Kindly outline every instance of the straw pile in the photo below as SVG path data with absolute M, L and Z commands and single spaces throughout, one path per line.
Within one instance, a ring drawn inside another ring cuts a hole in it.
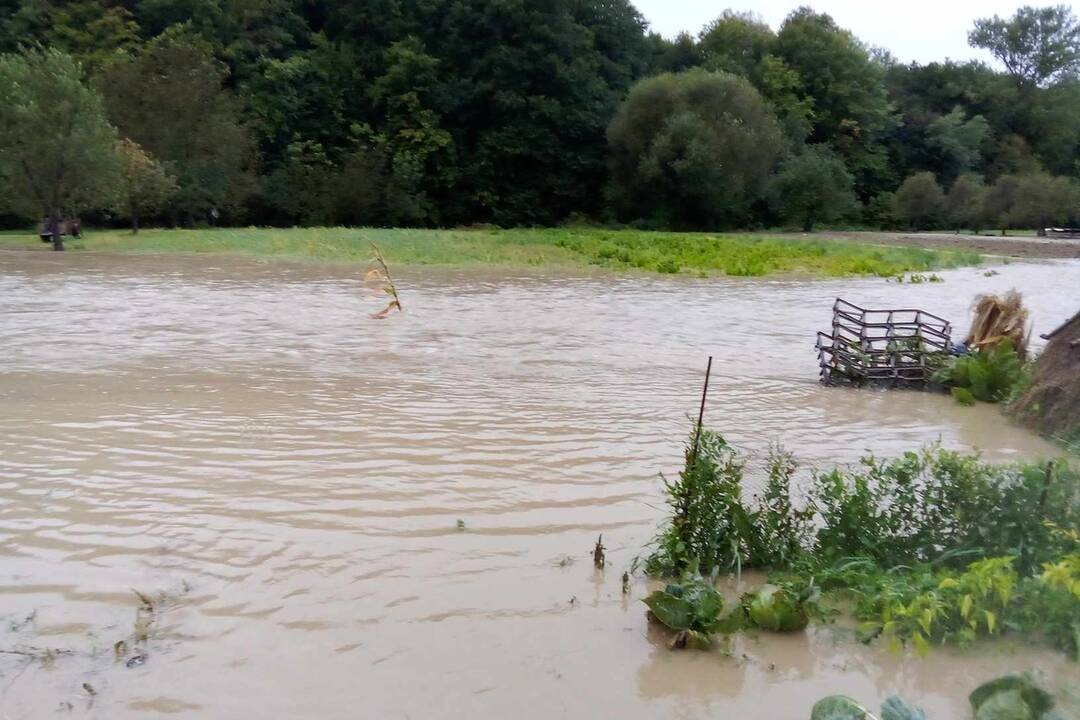
M 1021 359 L 1026 359 L 1030 335 L 1028 324 L 1029 312 L 1023 305 L 1021 294 L 1014 289 L 1001 297 L 994 295 L 978 295 L 972 307 L 974 314 L 971 329 L 965 343 L 972 351 L 987 346 L 993 347 L 1006 339 L 1011 340 L 1013 348 Z

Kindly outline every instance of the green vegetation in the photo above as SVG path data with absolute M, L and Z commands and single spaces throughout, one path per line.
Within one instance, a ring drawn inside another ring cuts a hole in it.
M 60 221 L 71 207 L 105 207 L 111 202 L 118 166 L 115 150 L 116 131 L 108 122 L 100 96 L 83 85 L 81 67 L 69 56 L 53 50 L 30 50 L 20 55 L 0 56 L 0 130 L 0 203 L 12 212 L 34 219 L 49 217 L 50 224 Z M 62 250 L 62 240 L 55 234 L 54 246 Z
M 904 180 L 894 196 L 894 211 L 897 218 L 914 229 L 925 229 L 938 226 L 945 207 L 945 195 L 932 172 L 923 172 L 911 176 Z
M 901 65 L 885 50 L 874 50 L 822 12 L 796 7 L 775 30 L 754 14 L 725 11 L 698 32 L 668 40 L 652 32 L 630 0 L 554 0 L 544 3 L 432 0 L 422 3 L 303 0 L 148 0 L 140 2 L 11 0 L 0 4 L 0 53 L 30 61 L 45 47 L 68 68 L 38 84 L 0 87 L 0 97 L 49 94 L 54 117 L 100 118 L 100 107 L 119 138 L 131 141 L 176 184 L 175 191 L 135 211 L 92 193 L 73 196 L 63 210 L 95 225 L 126 223 L 138 214 L 141 224 L 316 226 L 555 226 L 576 215 L 604 223 L 619 218 L 643 227 L 706 230 L 843 222 L 884 227 L 906 222 L 989 227 L 1000 220 L 1013 227 L 1080 221 L 1073 198 L 1080 173 L 1080 31 L 1068 7 L 1022 8 L 1011 18 L 973 18 L 969 42 L 996 55 L 1005 71 L 976 61 Z M 926 175 L 948 190 L 967 176 L 946 209 L 928 183 L 931 216 L 902 194 L 898 219 L 893 195 L 907 178 Z M 35 203 L 6 202 L 0 224 L 16 227 L 51 210 Z M 53 155 L 99 145 L 64 145 L 60 123 L 41 122 L 39 142 L 53 144 Z M 991 199 L 965 204 L 978 177 Z M 799 182 L 816 166 L 823 170 L 819 187 Z
M 648 606 L 652 617 L 677 633 L 670 644 L 674 648 L 694 647 L 699 648 L 709 647 L 712 634 L 720 631 L 726 625 L 722 615 L 724 601 L 711 582 L 707 582 L 700 577 L 689 575 L 680 582 L 667 585 L 664 590 L 657 590 L 642 601 Z
M 961 404 L 972 405 L 976 400 L 991 403 L 1006 402 L 1020 393 L 1030 381 L 1030 372 L 1019 357 L 1010 340 L 1006 339 L 994 345 L 983 347 L 963 355 L 950 357 L 945 364 L 934 376 L 934 381 L 949 386 L 953 395 Z
M 739 572 L 742 567 L 765 562 L 757 562 L 763 548 L 756 521 L 758 509 L 746 505 L 742 498 L 743 462 L 738 453 L 718 434 L 702 428 L 695 453 L 692 439 L 686 450 L 686 464 L 676 480 L 662 478 L 671 514 L 668 526 L 655 541 L 655 547 L 646 563 L 646 572 L 656 575 L 678 575 L 686 571 L 711 573 L 714 569 Z M 788 544 L 785 538 L 778 542 L 775 554 L 783 554 Z M 787 473 L 787 466 L 777 467 L 777 474 Z M 793 524 L 798 524 L 792 512 Z
M 975 253 L 932 250 L 919 248 L 872 246 L 843 240 L 786 238 L 782 236 L 681 234 L 575 228 L 540 230 L 439 230 L 319 228 L 269 229 L 262 228 L 214 229 L 191 230 L 143 230 L 137 236 L 125 231 L 87 231 L 82 240 L 69 243 L 72 248 L 114 252 L 151 253 L 155 252 L 230 253 L 300 260 L 366 262 L 370 257 L 370 241 L 376 241 L 392 265 L 473 265 L 596 267 L 668 273 L 685 272 L 747 276 L 800 272 L 829 276 L 872 275 L 887 277 L 908 271 L 918 271 L 978 263 L 981 257 Z M 37 247 L 38 239 L 26 234 L 0 233 L 0 247 Z
M 811 720 L 879 720 L 871 712 L 849 697 L 841 695 L 834 695 L 822 699 L 813 706 L 811 713 Z M 898 696 L 893 695 L 886 699 L 882 705 L 880 720 L 926 720 L 925 714 L 918 708 L 908 705 Z
M 774 115 L 758 91 L 748 81 L 734 75 L 696 70 L 678 74 L 665 74 L 644 80 L 635 85 L 608 128 L 616 211 L 621 220 L 643 219 L 652 226 L 680 229 L 746 226 L 752 218 L 752 205 L 764 196 L 767 180 L 781 150 L 782 136 Z
M 909 643 L 922 653 L 934 642 L 969 642 L 979 636 L 1014 631 L 1052 642 L 1080 659 L 1080 475 L 1066 465 L 992 465 L 972 456 L 931 448 L 887 461 L 866 457 L 858 467 L 816 472 L 802 508 L 794 506 L 789 487 L 796 468 L 790 456 L 774 448 L 767 462 L 768 481 L 762 496 L 745 503 L 740 492 L 746 461 L 718 435 L 704 430 L 695 456 L 688 449 L 686 466 L 676 481 L 664 480 L 672 515 L 655 541 L 645 569 L 651 574 L 714 573 L 748 567 L 769 568 L 781 590 L 769 589 L 742 602 L 753 625 L 774 630 L 798 629 L 815 597 L 815 585 L 849 602 L 867 640 L 880 636 L 896 647 Z M 765 599 L 785 610 L 764 610 Z
M 1010 675 L 994 679 L 981 685 L 970 694 L 969 701 L 976 720 L 1053 720 L 1062 717 L 1054 711 L 1056 700 L 1028 675 Z M 843 695 L 834 695 L 822 699 L 815 704 L 811 713 L 811 720 L 878 720 L 875 716 L 856 701 Z M 881 706 L 880 720 L 926 720 L 926 715 L 921 709 L 908 704 L 896 695 L 888 697 Z
M 743 597 L 742 606 L 745 610 L 749 623 L 754 627 L 773 632 L 794 632 L 803 630 L 807 627 L 816 595 L 815 588 L 811 585 L 807 586 L 807 592 L 800 596 L 788 588 L 771 585 L 766 585 L 758 590 Z
M 687 572 L 679 582 L 667 584 L 663 590 L 656 590 L 642 601 L 649 607 L 650 617 L 676 632 L 670 644 L 672 648 L 706 648 L 711 644 L 712 636 L 718 633 L 733 633 L 746 629 L 785 633 L 802 631 L 806 628 L 812 614 L 820 613 L 817 603 L 819 594 L 816 585 L 791 579 L 782 586 L 768 584 L 755 591 L 744 593 L 733 609 L 724 615 L 724 600 L 714 587 L 718 568 L 714 568 L 714 572 L 706 579 L 693 572 Z
M 854 180 L 841 159 L 826 145 L 810 145 L 801 152 L 786 159 L 780 168 L 773 184 L 773 201 L 785 221 L 800 226 L 804 232 L 811 232 L 816 224 L 836 223 L 857 215 L 858 207 L 854 192 Z

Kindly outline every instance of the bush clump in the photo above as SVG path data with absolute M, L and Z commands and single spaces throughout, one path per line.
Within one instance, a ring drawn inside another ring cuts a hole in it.
M 657 538 L 645 567 L 651 574 L 713 573 L 757 566 L 772 570 L 778 581 L 742 598 L 743 623 L 776 632 L 803 629 L 816 605 L 817 589 L 850 595 L 864 638 L 882 637 L 896 647 L 910 644 L 923 653 L 935 642 L 969 642 L 979 636 L 1019 630 L 1043 638 L 1080 657 L 1080 476 L 1065 463 L 993 465 L 977 457 L 932 447 L 883 462 L 868 456 L 858 466 L 815 473 L 807 498 L 800 508 L 792 500 L 791 481 L 797 467 L 791 456 L 775 446 L 768 456 L 768 484 L 761 495 L 745 502 L 741 491 L 746 462 L 720 435 L 702 430 L 697 452 L 688 445 L 686 465 L 676 481 L 664 481 L 672 514 Z
M 971 404 L 975 400 L 991 403 L 1007 402 L 1020 393 L 1029 381 L 1029 374 L 1024 363 L 1009 340 L 1004 340 L 999 343 L 962 355 L 950 358 L 934 376 L 934 381 L 950 387 L 954 397 L 963 404 Z

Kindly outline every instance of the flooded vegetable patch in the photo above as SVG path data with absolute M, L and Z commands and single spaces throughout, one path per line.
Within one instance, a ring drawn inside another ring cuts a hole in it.
M 871 708 L 893 693 L 923 707 L 931 718 L 964 717 L 971 688 L 1005 673 L 1036 670 L 1068 713 L 1080 708 L 1080 666 L 1055 650 L 1006 640 L 935 649 L 923 659 L 856 642 L 852 627 L 812 622 L 806 634 L 743 633 L 702 652 L 671 652 L 667 629 L 647 623 L 643 600 L 656 585 L 623 573 L 655 533 L 665 510 L 658 472 L 679 469 L 688 415 L 696 412 L 704 357 L 715 357 L 707 421 L 732 443 L 760 458 L 777 438 L 806 467 L 852 462 L 869 451 L 884 458 L 938 440 L 947 448 L 980 448 L 989 460 L 1054 456 L 1057 448 L 1012 424 L 993 406 L 964 407 L 939 394 L 821 387 L 812 341 L 838 295 L 871 307 L 920 307 L 950 319 L 963 334 L 975 294 L 1021 288 L 1039 335 L 1075 313 L 1080 261 L 1060 261 L 941 271 L 942 283 L 899 284 L 877 279 L 697 279 L 393 268 L 405 311 L 372 321 L 373 301 L 355 268 L 263 264 L 249 259 L 7 253 L 0 262 L 0 650 L 60 649 L 53 659 L 0 653 L 0 717 L 464 717 L 806 717 L 821 697 L 842 693 Z M 725 594 L 739 596 L 762 578 L 726 579 Z M 152 602 L 169 599 L 150 614 L 133 587 Z M 138 616 L 154 617 L 142 642 Z

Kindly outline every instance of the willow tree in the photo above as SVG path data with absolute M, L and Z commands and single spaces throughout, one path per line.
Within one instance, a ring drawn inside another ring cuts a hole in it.
M 643 218 L 656 225 L 681 229 L 708 229 L 745 225 L 751 220 L 753 204 L 764 196 L 767 180 L 782 147 L 782 134 L 771 108 L 747 80 L 729 74 L 693 70 L 683 73 L 658 75 L 635 84 L 608 129 L 614 197 L 625 220 Z
M 47 217 L 47 231 L 52 232 L 53 250 L 64 250 L 59 228 L 63 214 L 106 207 L 114 196 L 118 165 L 115 129 L 107 122 L 102 97 L 84 83 L 80 64 L 66 53 L 45 49 L 30 49 L 21 54 L 0 55 L 0 170 L 0 199 L 14 213 L 28 218 Z

